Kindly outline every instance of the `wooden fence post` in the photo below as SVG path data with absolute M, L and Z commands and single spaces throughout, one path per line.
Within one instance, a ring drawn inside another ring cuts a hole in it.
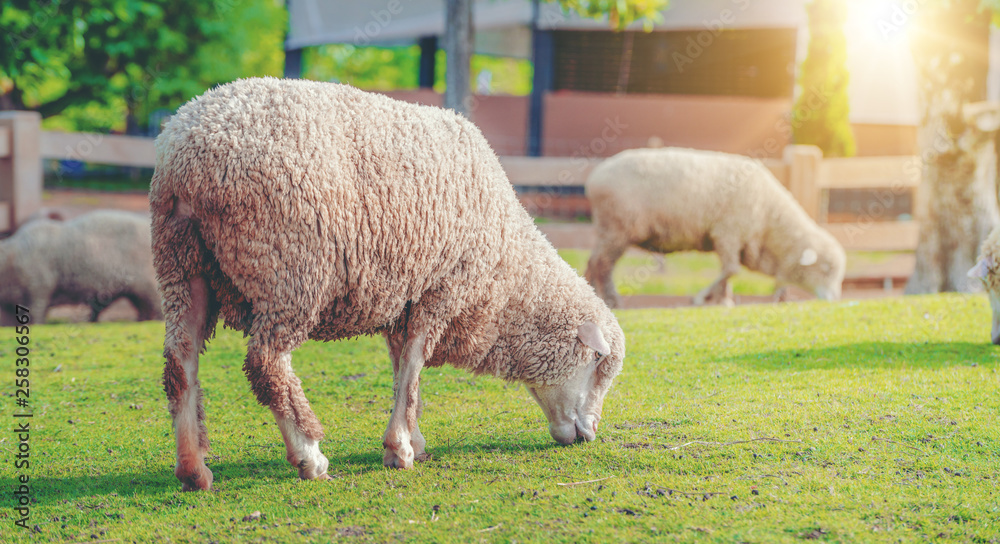
M 823 159 L 822 150 L 816 146 L 808 145 L 789 145 L 784 150 L 783 158 L 788 166 L 789 178 L 788 188 L 794 197 L 813 220 L 819 220 L 822 214 L 820 208 L 821 199 L 819 194 L 818 179 L 820 165 Z
M 0 132 L 7 132 L 7 149 L 0 149 L 0 232 L 13 230 L 41 207 L 43 178 L 40 150 L 41 128 L 41 116 L 38 112 L 7 111 L 0 113 Z

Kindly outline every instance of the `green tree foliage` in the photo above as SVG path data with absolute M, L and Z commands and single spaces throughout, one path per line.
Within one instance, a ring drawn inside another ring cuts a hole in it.
M 622 29 L 636 21 L 642 21 L 645 28 L 650 31 L 653 24 L 663 21 L 661 12 L 668 8 L 669 0 L 558 0 L 565 10 L 574 11 L 585 17 L 596 19 L 608 18 L 609 23 L 613 28 Z
M 306 48 L 303 59 L 304 69 L 303 77 L 311 80 L 347 83 L 363 89 L 385 91 L 401 89 L 412 89 L 418 86 L 419 47 L 377 47 L 371 46 L 357 47 L 347 44 L 329 44 L 322 46 Z M 473 55 L 471 66 L 473 87 L 482 72 L 487 71 L 492 75 L 490 93 L 523 96 L 530 93 L 532 72 L 530 60 L 486 55 Z M 446 52 L 438 49 L 435 64 L 435 91 L 443 93 L 446 62 Z
M 846 43 L 843 28 L 846 17 L 846 8 L 844 0 L 813 0 L 807 7 L 809 19 L 810 38 L 807 55 L 801 67 L 799 79 L 800 93 L 793 111 L 794 142 L 798 144 L 811 144 L 820 147 L 826 157 L 848 157 L 856 154 L 856 146 L 849 119 L 849 107 L 848 88 L 849 76 L 846 66 Z
M 36 109 L 46 118 L 59 118 L 46 125 L 83 130 L 137 128 L 156 108 L 171 108 L 217 83 L 251 75 L 279 75 L 283 60 L 281 44 L 286 24 L 284 5 L 273 0 L 6 0 L 0 15 L 3 43 L 0 47 L 0 109 Z
M 980 5 L 980 9 L 985 10 L 991 14 L 991 21 L 993 26 L 1000 27 L 1000 0 L 981 0 Z
M 150 112 L 162 108 L 171 109 L 214 85 L 242 77 L 280 74 L 284 59 L 282 43 L 288 23 L 283 0 L 4 0 L 0 12 L 0 109 L 32 109 L 42 113 L 47 127 L 69 130 L 134 130 L 146 124 Z M 307 76 L 315 79 L 344 81 L 368 88 L 385 89 L 416 87 L 417 48 L 357 48 L 341 45 L 316 48 L 306 54 Z M 565 9 L 596 18 L 607 18 L 612 27 L 621 28 L 642 19 L 647 27 L 658 21 L 669 0 L 557 0 Z M 473 60 L 473 82 L 480 71 L 489 70 L 493 75 L 492 93 L 525 94 L 530 90 L 530 62 L 477 55 Z
M 305 48 L 303 55 L 303 77 L 311 80 L 347 83 L 363 89 L 383 91 L 414 88 L 418 86 L 418 70 L 420 51 L 418 46 L 400 47 L 380 47 L 368 46 L 358 47 L 348 44 L 330 44 Z
M 347 44 L 330 44 L 305 49 L 303 61 L 304 67 L 303 77 L 314 80 L 343 82 L 371 90 L 414 89 L 418 84 L 419 47 L 358 47 Z M 621 29 L 639 20 L 648 28 L 662 20 L 661 12 L 669 7 L 669 0 L 557 0 L 564 10 L 575 12 L 583 16 L 598 19 L 607 18 L 612 28 Z M 478 75 L 487 70 L 492 74 L 491 93 L 523 96 L 529 94 L 531 89 L 532 68 L 529 60 L 481 55 L 473 55 L 471 64 L 472 86 L 476 87 Z M 439 49 L 436 60 L 435 91 L 443 92 L 445 84 L 446 53 Z

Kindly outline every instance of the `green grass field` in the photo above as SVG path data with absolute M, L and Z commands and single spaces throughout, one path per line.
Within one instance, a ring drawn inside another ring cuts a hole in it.
M 31 329 L 31 468 L 26 471 L 32 487 L 31 534 L 14 526 L 15 434 L 0 434 L 0 542 L 331 542 L 528 542 L 912 542 L 916 541 L 997 542 L 1000 537 L 1000 381 L 997 348 L 988 343 L 989 306 L 985 297 L 952 295 L 871 301 L 620 312 L 619 317 L 629 341 L 624 370 L 606 401 L 597 442 L 559 448 L 548 435 L 543 415 L 523 387 L 446 368 L 423 372 L 425 408 L 421 426 L 433 459 L 403 473 L 381 467 L 381 438 L 390 409 L 391 369 L 381 338 L 367 338 L 332 344 L 309 343 L 296 352 L 294 363 L 328 435 L 322 446 L 331 463 L 332 482 L 302 482 L 285 460 L 280 435 L 267 409 L 256 405 L 241 370 L 245 341 L 240 334 L 223 330 L 201 360 L 216 489 L 206 493 L 182 493 L 173 475 L 173 437 L 160 383 L 162 323 L 36 326 Z M 1 341 L 4 429 L 13 428 L 14 333 L 8 328 Z
M 721 268 L 715 253 L 681 252 L 664 255 L 660 261 L 654 253 L 634 252 L 628 253 L 617 262 L 613 272 L 613 278 L 617 289 L 621 295 L 693 295 L 709 285 L 718 277 Z M 741 272 L 729 280 L 736 295 L 769 295 L 774 292 L 775 282 L 772 277 L 743 268 Z M 565 249 L 558 252 L 581 276 L 585 273 L 590 251 Z
M 612 276 L 620 295 L 672 295 L 676 296 L 693 295 L 711 284 L 718 277 L 720 266 L 717 255 L 710 252 L 678 252 L 662 256 L 662 260 L 652 253 L 635 251 L 628 253 L 617 262 Z M 744 267 L 740 273 L 729 280 L 736 295 L 772 295 L 775 288 L 775 281 L 773 277 L 749 270 Z M 846 276 L 866 276 L 868 271 L 899 257 L 903 253 L 885 252 L 853 251 L 848 254 Z M 590 251 L 563 249 L 558 252 L 582 276 L 586 269 Z

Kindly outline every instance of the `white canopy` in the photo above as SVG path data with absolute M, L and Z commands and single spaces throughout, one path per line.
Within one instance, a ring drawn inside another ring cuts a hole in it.
M 287 50 L 330 43 L 347 43 L 362 45 L 412 42 L 421 37 L 439 35 L 444 32 L 445 0 L 372 0 L 366 1 L 322 0 L 289 0 L 290 31 L 286 46 Z M 661 24 L 656 25 L 656 29 L 667 30 L 714 28 L 797 28 L 805 24 L 804 0 L 672 0 Z M 527 56 L 527 46 L 523 43 L 532 21 L 532 4 L 530 0 L 476 0 L 473 7 L 474 27 L 485 38 L 477 41 L 477 49 L 508 49 L 511 56 Z M 557 2 L 542 2 L 538 26 L 547 29 L 593 29 L 608 28 L 608 22 L 584 18 L 574 13 L 565 13 Z M 496 34 L 509 35 L 508 39 L 499 38 Z

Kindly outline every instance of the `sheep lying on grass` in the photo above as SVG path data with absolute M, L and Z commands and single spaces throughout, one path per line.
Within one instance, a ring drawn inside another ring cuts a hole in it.
M 1000 345 L 1000 227 L 996 227 L 989 235 L 982 245 L 979 258 L 976 264 L 968 273 L 968 277 L 981 280 L 989 296 L 992 313 L 991 336 L 992 343 Z
M 742 156 L 674 148 L 627 150 L 596 166 L 584 186 L 592 205 L 597 244 L 588 263 L 586 277 L 606 303 L 615 308 L 620 301 L 611 276 L 614 265 L 631 244 L 658 253 L 689 250 L 716 251 L 722 264 L 722 273 L 714 283 L 695 296 L 694 301 L 698 305 L 713 300 L 730 303 L 729 277 L 739 272 L 741 263 L 749 268 L 774 276 L 780 285 L 796 284 L 827 300 L 839 299 L 845 266 L 845 253 L 837 241 L 813 221 L 765 167 L 758 162 Z
M 138 310 L 140 320 L 160 319 L 161 315 L 160 300 L 154 275 L 150 243 L 150 223 L 148 219 L 133 213 L 107 210 L 88 213 L 69 221 L 39 218 L 26 223 L 11 237 L 0 242 L 0 307 L 4 324 L 10 325 L 15 304 L 27 307 L 43 321 L 46 310 L 52 306 L 63 304 L 88 304 L 91 309 L 90 321 L 96 321 L 101 311 L 119 298 L 126 296 Z
M 270 408 L 284 437 L 288 459 L 304 479 L 327 478 L 328 461 L 317 446 L 324 434 L 291 367 L 291 352 L 307 339 L 333 340 L 365 334 L 384 334 L 394 368 L 395 404 L 384 438 L 384 465 L 407 469 L 424 454 L 425 441 L 417 425 L 420 414 L 419 373 L 424 366 L 450 365 L 525 383 L 549 420 L 551 436 L 561 443 L 594 439 L 606 393 L 622 366 L 625 338 L 613 314 L 547 242 L 518 201 L 497 158 L 477 128 L 461 116 L 447 110 L 404 103 L 342 85 L 266 78 L 242 80 L 213 89 L 180 108 L 157 140 L 157 167 L 151 184 L 154 260 L 164 299 L 166 323 L 164 384 L 177 438 L 176 474 L 186 490 L 211 488 L 212 474 L 203 462 L 208 445 L 197 373 L 198 356 L 221 314 L 226 325 L 251 334 L 244 369 L 259 402 Z

